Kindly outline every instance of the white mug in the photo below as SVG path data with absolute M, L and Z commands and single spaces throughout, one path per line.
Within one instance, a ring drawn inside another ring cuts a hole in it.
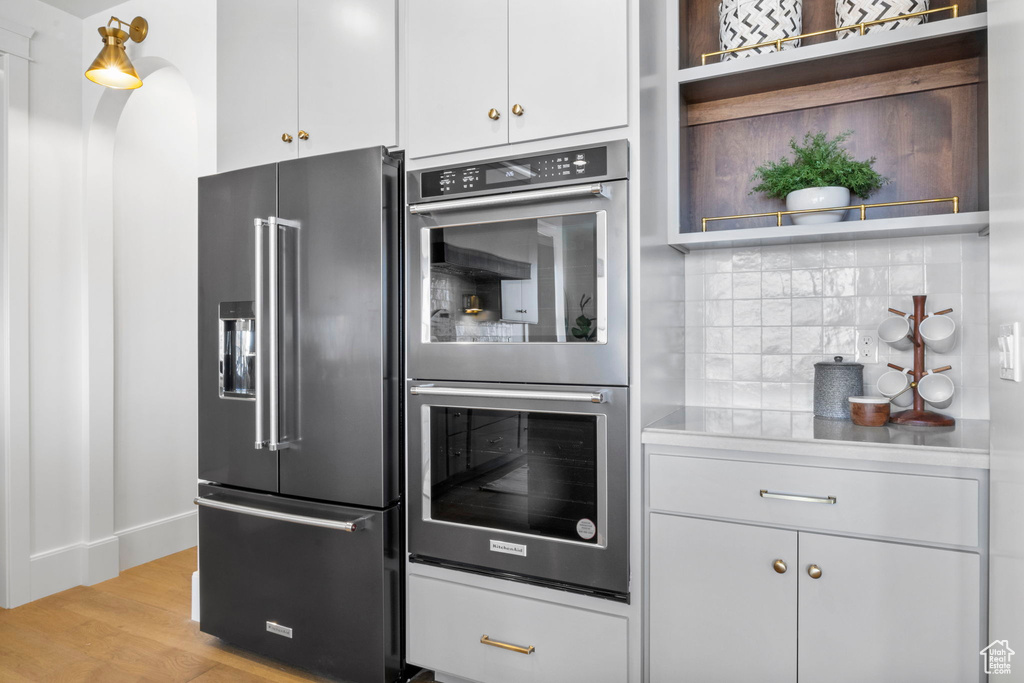
M 913 347 L 913 341 L 908 337 L 911 333 L 911 324 L 907 317 L 903 316 L 891 316 L 880 323 L 877 329 L 879 339 L 893 347 L 900 350 L 907 350 Z
M 931 350 L 937 353 L 947 353 L 954 348 L 956 341 L 956 322 L 948 315 L 931 315 L 921 322 L 920 329 L 922 340 Z
M 951 404 L 954 393 L 954 385 L 952 380 L 947 376 L 937 373 L 929 373 L 918 382 L 917 391 L 923 399 L 934 407 L 940 409 L 947 408 Z
M 910 405 L 913 401 L 913 391 L 907 391 L 898 396 L 897 395 L 909 386 L 911 381 L 908 375 L 909 371 L 902 372 L 893 370 L 883 373 L 876 382 L 876 388 L 883 396 L 892 399 L 892 403 L 897 406 L 906 407 Z

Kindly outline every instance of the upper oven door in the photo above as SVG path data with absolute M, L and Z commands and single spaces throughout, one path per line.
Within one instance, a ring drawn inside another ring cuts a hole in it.
M 623 387 L 520 385 L 442 382 L 411 382 L 408 406 L 408 488 L 409 552 L 418 558 L 512 573 L 535 580 L 577 586 L 591 591 L 623 595 L 628 589 L 628 390 Z
M 628 385 L 628 324 L 627 181 L 618 180 L 413 205 L 408 223 L 409 313 L 409 377 L 419 379 L 614 385 Z

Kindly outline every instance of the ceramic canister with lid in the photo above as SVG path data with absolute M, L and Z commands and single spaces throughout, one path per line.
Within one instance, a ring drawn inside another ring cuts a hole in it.
M 820 362 L 815 364 L 814 391 L 814 414 L 819 417 L 838 419 L 850 419 L 849 397 L 863 395 L 863 365 L 855 362 L 844 362 L 842 356 L 836 356 L 832 362 Z

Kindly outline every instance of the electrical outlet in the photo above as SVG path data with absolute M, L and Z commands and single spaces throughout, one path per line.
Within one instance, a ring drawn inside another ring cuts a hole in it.
M 873 364 L 878 363 L 878 340 L 876 330 L 859 330 L 857 337 L 857 361 L 863 363 L 868 363 Z

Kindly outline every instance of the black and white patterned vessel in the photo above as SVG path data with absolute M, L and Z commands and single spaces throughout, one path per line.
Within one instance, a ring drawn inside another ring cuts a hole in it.
M 719 6 L 720 29 L 719 33 L 721 50 L 725 50 L 772 41 L 799 35 L 802 31 L 802 0 L 723 0 Z M 770 45 L 721 55 L 722 61 L 775 52 L 777 47 Z M 799 40 L 781 44 L 784 51 L 800 46 Z
M 836 0 L 835 9 L 836 27 L 855 26 L 861 23 L 900 16 L 929 10 L 929 0 Z M 891 30 L 902 27 L 925 23 L 929 17 L 925 16 L 907 18 L 866 27 L 866 33 Z M 837 39 L 859 35 L 859 31 L 855 29 L 848 31 L 843 31 L 836 34 Z
M 834 419 L 850 419 L 849 396 L 863 396 L 863 365 L 855 362 L 844 362 L 842 356 L 835 356 L 833 362 L 819 362 L 814 365 L 814 389 L 813 399 L 815 416 Z

